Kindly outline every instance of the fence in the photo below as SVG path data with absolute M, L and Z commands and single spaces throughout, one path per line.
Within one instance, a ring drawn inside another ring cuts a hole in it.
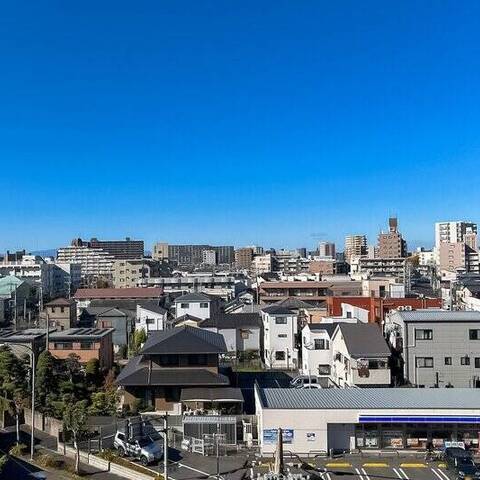
M 61 439 L 63 431 L 63 423 L 62 421 L 46 415 L 35 410 L 35 429 L 40 430 L 55 438 L 57 442 Z M 32 413 L 30 409 L 26 408 L 24 410 L 24 423 L 29 426 L 31 425 L 31 421 Z

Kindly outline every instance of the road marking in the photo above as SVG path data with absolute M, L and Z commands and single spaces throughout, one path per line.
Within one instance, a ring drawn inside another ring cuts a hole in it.
M 440 476 L 440 474 L 433 468 L 431 468 L 432 472 L 441 480 L 444 480 L 442 476 Z
M 178 466 L 183 467 L 201 474 L 208 477 L 212 476 L 212 474 L 202 471 L 184 464 L 180 463 L 178 463 Z
M 399 471 L 395 468 L 393 468 L 394 473 L 396 474 L 399 479 L 403 480 L 403 478 Z
M 439 468 L 445 468 L 447 467 L 446 463 L 440 463 L 436 466 Z
M 351 463 L 343 462 L 332 462 L 324 464 L 326 465 L 324 466 L 328 467 L 350 467 L 352 466 Z
M 358 468 L 354 469 L 356 470 L 358 477 L 359 475 L 360 480 L 364 480 L 362 475 L 359 469 Z
M 422 463 L 403 463 L 399 465 L 401 466 L 399 467 L 406 468 L 426 468 L 426 464 Z
M 441 479 L 442 477 L 446 480 L 450 480 L 450 479 L 446 473 L 439 469 L 437 469 L 437 471 L 440 476 Z
M 361 469 L 361 470 L 364 475 L 366 479 L 366 480 L 370 480 L 370 479 L 364 468 Z
M 409 478 L 405 471 L 401 468 L 399 468 L 399 472 L 404 476 L 402 477 L 406 480 L 409 480 Z
M 385 468 L 383 467 L 388 467 L 388 464 L 384 462 L 368 462 L 363 464 L 363 467 L 379 467 Z

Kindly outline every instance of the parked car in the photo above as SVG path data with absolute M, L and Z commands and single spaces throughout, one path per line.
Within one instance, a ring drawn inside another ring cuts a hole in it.
M 314 376 L 303 375 L 299 375 L 292 379 L 290 383 L 290 387 L 295 388 L 302 388 L 306 385 L 318 385 L 319 383 L 318 377 Z
M 129 456 L 134 458 L 140 461 L 142 465 L 146 466 L 151 463 L 158 461 L 163 457 L 163 449 L 160 444 L 148 437 L 142 437 L 135 439 L 131 439 L 127 438 L 126 434 L 122 432 L 117 432 L 114 439 L 114 447 L 120 457 Z
M 465 458 L 466 457 L 470 457 L 471 459 L 471 456 L 465 449 L 458 446 L 453 446 L 455 447 L 449 447 L 445 448 L 444 455 L 444 459 L 447 464 L 448 465 L 452 467 L 454 466 L 456 458 L 461 457 Z
M 465 456 L 463 457 L 459 456 L 453 458 L 452 464 L 447 464 L 448 469 L 453 467 L 457 475 L 457 479 L 463 480 L 470 479 L 480 479 L 480 470 L 470 456 Z

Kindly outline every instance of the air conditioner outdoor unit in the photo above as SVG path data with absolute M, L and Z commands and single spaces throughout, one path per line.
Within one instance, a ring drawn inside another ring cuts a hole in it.
M 412 306 L 405 306 L 404 309 L 406 311 L 412 311 Z
M 403 306 L 398 306 L 397 310 L 400 311 L 404 311 L 405 309 L 405 307 Z

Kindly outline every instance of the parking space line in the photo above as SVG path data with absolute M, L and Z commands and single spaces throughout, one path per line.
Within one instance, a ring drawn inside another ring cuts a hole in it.
M 326 463 L 325 466 L 330 468 L 341 467 L 350 467 L 352 466 L 351 463 L 345 462 L 329 462 L 331 463 Z
M 359 469 L 360 468 L 355 468 L 356 472 L 360 479 L 360 480 L 364 480 L 362 475 Z
M 444 480 L 445 479 L 441 476 L 440 475 L 434 468 L 431 468 L 431 469 L 435 476 L 436 475 L 440 480 Z
M 202 471 L 184 464 L 180 463 L 178 463 L 178 466 L 183 467 L 190 470 L 194 471 L 208 477 L 212 476 L 212 474 Z
M 388 464 L 384 462 L 368 462 L 363 464 L 363 467 L 380 468 L 387 468 L 388 466 Z
M 438 468 L 436 472 L 433 473 L 438 473 L 438 476 L 443 480 L 450 480 L 450 479 L 446 473 L 439 469 Z M 432 467 L 432 471 L 434 470 Z
M 426 468 L 426 464 L 424 463 L 403 463 L 399 465 L 401 466 L 399 467 L 408 468 Z
M 364 468 L 361 469 L 361 470 L 364 475 L 366 479 L 366 480 L 370 480 L 370 479 Z
M 403 480 L 403 477 L 402 476 L 396 468 L 393 468 L 394 473 L 396 474 L 399 479 Z
M 404 476 L 402 477 L 406 480 L 409 480 L 409 478 L 405 471 L 404 472 L 403 468 L 399 468 L 399 472 Z

